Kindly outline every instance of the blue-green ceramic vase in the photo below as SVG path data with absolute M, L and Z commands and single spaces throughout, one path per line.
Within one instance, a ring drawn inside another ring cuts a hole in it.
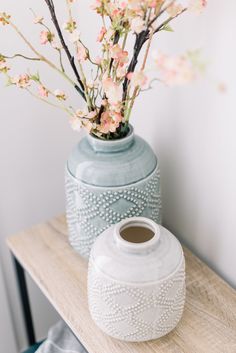
M 132 126 L 130 126 L 129 134 L 124 138 L 117 140 L 101 140 L 91 135 L 84 137 L 71 153 L 68 160 L 66 170 L 66 178 L 67 220 L 69 232 L 69 239 L 73 248 L 83 256 L 88 257 L 94 241 L 103 231 L 112 225 L 126 218 L 137 216 L 147 217 L 158 223 L 161 223 L 161 210 L 160 177 L 158 161 L 151 147 L 141 138 L 134 134 Z

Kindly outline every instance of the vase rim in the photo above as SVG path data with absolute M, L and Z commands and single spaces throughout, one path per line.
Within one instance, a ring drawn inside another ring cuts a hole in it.
M 107 140 L 98 138 L 97 136 L 93 135 L 90 133 L 89 132 L 87 136 L 90 140 L 90 138 L 96 141 L 96 142 L 109 143 L 107 144 L 117 143 L 117 144 L 122 141 L 122 142 L 128 139 L 134 134 L 134 130 L 133 126 L 129 123 L 128 125 L 129 129 L 129 131 L 127 135 L 123 137 L 120 138 Z
M 104 140 L 100 139 L 97 137 L 90 134 L 87 135 L 87 139 L 91 147 L 97 152 L 118 152 L 126 149 L 133 143 L 134 137 L 134 131 L 132 125 L 129 124 L 129 130 L 128 134 L 124 137 L 118 139 L 108 140 Z
M 159 242 L 160 238 L 160 228 L 158 224 L 150 219 L 143 217 L 132 217 L 122 221 L 115 225 L 114 232 L 114 238 L 116 243 L 119 248 L 127 252 L 139 254 L 144 253 L 151 251 L 156 248 Z M 135 242 L 127 240 L 120 234 L 124 230 L 133 227 L 138 227 L 142 228 L 147 229 L 153 232 L 153 234 L 150 239 L 138 242 Z

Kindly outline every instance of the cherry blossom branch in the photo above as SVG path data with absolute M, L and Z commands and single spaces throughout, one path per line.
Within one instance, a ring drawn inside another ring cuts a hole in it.
M 186 11 L 187 11 L 187 8 L 185 8 L 183 9 L 174 16 L 172 16 L 170 17 L 161 24 L 155 29 L 154 34 L 160 31 L 166 26 L 173 20 L 182 14 Z
M 60 109 L 66 112 L 71 115 L 71 112 L 66 107 L 56 104 L 45 99 L 39 96 L 33 92 L 28 88 L 25 88 L 25 89 L 29 94 L 35 98 L 40 100 L 49 105 L 54 107 L 58 109 Z
M 84 85 L 81 79 L 75 64 L 74 58 L 71 54 L 66 44 L 59 25 L 55 11 L 53 0 L 45 0 L 50 12 L 52 21 L 53 22 L 55 27 L 61 43 L 63 48 L 64 49 L 69 61 L 73 71 L 79 84 L 81 88 L 78 90 L 85 101 L 86 99 L 84 92 Z
M 149 37 L 149 39 L 145 53 L 143 63 L 141 69 L 142 72 L 145 68 L 147 60 L 148 55 L 150 50 L 151 44 L 152 38 L 153 40 L 154 31 L 152 31 Z
M 44 56 L 37 50 L 32 46 L 32 45 L 27 39 L 13 22 L 9 21 L 9 24 L 17 33 L 26 44 L 34 53 L 39 59 L 40 61 L 44 62 L 50 66 L 50 67 L 56 71 L 61 75 L 69 82 L 73 85 L 76 90 L 80 92 L 81 90 L 73 80 L 64 72 L 60 70 L 57 66 Z M 82 93 L 83 95 L 83 92 Z
M 138 57 L 145 42 L 150 38 L 150 34 L 149 25 L 147 29 L 142 31 L 141 33 L 136 35 L 136 40 L 135 42 L 133 56 L 128 68 L 127 73 L 127 74 L 130 73 L 134 72 L 135 69 L 138 62 Z M 162 23 L 154 30 L 153 34 L 155 34 L 160 31 L 170 22 L 182 14 L 188 9 L 184 8 L 174 16 L 169 17 L 169 18 Z M 127 76 L 126 77 L 123 84 L 123 102 L 126 100 L 127 96 L 127 90 L 129 83 Z M 170 6 L 171 2 L 169 5 Z
M 134 105 L 135 100 L 138 95 L 140 90 L 140 86 L 136 86 L 133 93 L 130 104 L 127 114 L 126 119 L 126 121 L 129 121 L 130 116 L 132 109 Z M 149 37 L 148 45 L 147 46 L 144 56 L 143 65 L 142 63 L 141 71 L 143 71 L 144 70 L 146 65 L 147 59 L 151 45 L 151 43 L 154 33 L 154 31 L 152 31 Z
M 149 30 L 147 29 L 136 35 L 136 38 L 134 46 L 133 56 L 130 63 L 128 67 L 127 74 L 133 72 L 134 72 L 136 66 L 138 62 L 138 57 L 144 44 L 148 38 Z M 129 81 L 126 74 L 126 77 L 123 84 L 123 95 L 122 99 L 124 103 L 127 97 L 127 90 L 129 82 Z
M 104 108 L 105 108 L 103 104 L 101 104 L 98 115 L 97 122 L 100 123 L 102 113 L 104 112 Z M 119 42 L 120 36 L 119 32 L 117 31 L 116 30 L 113 41 L 113 45 L 117 44 Z M 114 60 L 112 57 L 109 64 L 109 76 L 110 74 L 110 73 Z M 106 97 L 104 93 L 103 99 L 107 98 Z
M 148 27 L 152 27 L 150 26 L 169 8 L 176 2 L 176 0 L 172 0 L 172 1 L 168 3 L 164 8 L 163 6 L 163 10 L 162 8 L 155 17 L 148 23 Z

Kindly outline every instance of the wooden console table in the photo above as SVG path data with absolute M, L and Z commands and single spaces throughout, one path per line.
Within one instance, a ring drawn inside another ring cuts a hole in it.
M 125 343 L 111 338 L 101 332 L 93 322 L 89 314 L 87 303 L 86 281 L 87 273 L 87 263 L 69 246 L 65 218 L 62 216 L 8 238 L 7 243 L 14 257 L 29 343 L 33 344 L 35 340 L 34 331 L 24 273 L 26 270 L 60 315 L 88 351 L 90 353 L 236 353 L 236 292 L 208 267 L 188 250 L 185 248 L 187 283 L 187 295 L 185 311 L 182 320 L 175 330 L 161 339 L 144 343 Z

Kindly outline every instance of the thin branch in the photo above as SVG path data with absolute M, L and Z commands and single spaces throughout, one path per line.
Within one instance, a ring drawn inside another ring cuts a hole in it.
M 148 27 L 147 29 L 141 32 L 140 34 L 136 35 L 136 39 L 134 47 L 134 51 L 133 56 L 128 68 L 127 73 L 134 72 L 136 66 L 138 62 L 138 57 L 142 48 L 145 43 L 150 37 L 150 31 Z M 157 27 L 154 31 L 152 35 L 160 31 L 171 21 L 179 16 L 187 10 L 187 8 L 184 8 L 184 9 L 174 16 L 170 17 Z M 129 83 L 127 76 L 126 77 L 123 84 L 123 102 L 126 100 L 127 96 L 127 91 Z
M 11 56 L 8 56 L 1 54 L 0 55 L 1 56 L 7 59 L 13 59 L 17 57 L 19 57 L 23 58 L 27 60 L 36 61 L 40 61 L 41 59 L 37 57 L 38 58 L 34 57 L 29 57 L 22 54 L 15 54 Z
M 170 22 L 174 19 L 181 15 L 182 14 L 188 9 L 186 8 L 183 9 L 178 13 L 174 16 L 172 16 L 170 17 L 161 24 L 155 29 L 154 34 L 160 31 Z
M 120 36 L 119 31 L 116 31 L 114 37 L 113 42 L 113 46 L 117 44 L 119 42 Z M 109 68 L 109 73 L 110 73 L 114 60 L 115 59 L 111 58 Z
M 59 59 L 62 72 L 66 72 L 65 71 L 63 64 L 62 58 L 61 51 L 60 49 L 57 49 L 59 54 Z
M 139 90 L 142 92 L 143 92 L 151 90 L 153 88 L 152 85 L 153 82 L 157 81 L 162 83 L 165 84 L 165 82 L 158 78 L 153 78 L 155 79 L 152 79 L 149 83 L 148 87 L 144 89 Z
M 84 86 L 77 69 L 75 63 L 74 58 L 71 54 L 66 44 L 59 25 L 55 11 L 53 0 L 45 0 L 46 3 L 49 9 L 51 16 L 51 18 L 53 22 L 62 45 L 64 49 L 76 78 L 79 83 L 80 87 L 81 87 L 80 92 L 85 101 L 86 99 L 84 92 Z
M 126 121 L 129 121 L 130 116 L 132 109 L 134 105 L 135 100 L 139 94 L 140 90 L 140 86 L 136 86 L 133 93 L 130 104 L 126 118 Z M 152 31 L 149 37 L 148 43 L 144 56 L 143 64 L 142 65 L 141 70 L 142 72 L 145 68 L 149 51 L 151 46 L 151 42 L 154 34 L 154 31 Z
M 103 104 L 101 104 L 98 115 L 97 121 L 98 125 L 100 122 L 102 113 L 103 113 L 105 108 Z M 120 36 L 119 32 L 117 31 L 116 30 L 113 41 L 113 45 L 115 45 L 119 42 Z M 115 59 L 111 58 L 109 66 L 109 75 L 111 70 L 113 63 L 114 60 Z M 106 99 L 106 95 L 104 93 L 103 98 L 104 99 Z
M 141 34 L 136 35 L 136 38 L 134 46 L 133 56 L 131 61 L 128 67 L 127 74 L 133 72 L 134 72 L 136 66 L 138 62 L 138 57 L 143 46 L 147 39 L 148 39 L 149 31 L 148 29 L 145 30 L 140 33 Z M 126 74 L 126 77 L 123 84 L 123 98 L 122 96 L 123 102 L 125 101 L 127 96 L 127 92 L 129 81 Z
M 169 4 L 167 4 L 164 8 L 160 10 L 156 16 L 148 23 L 148 27 L 149 27 L 163 14 L 168 8 L 174 4 L 176 0 L 172 0 Z
M 14 29 L 21 38 L 32 51 L 41 61 L 46 63 L 53 69 L 63 76 L 67 81 L 71 83 L 74 87 L 82 96 L 84 99 L 83 95 L 83 93 L 81 90 L 73 80 L 64 72 L 60 70 L 57 66 L 44 56 L 36 50 L 28 40 L 22 33 L 18 28 L 13 22 L 9 21 L 10 26 Z
M 141 68 L 142 72 L 144 70 L 146 65 L 147 59 L 151 45 L 151 43 L 154 33 L 154 31 L 152 31 L 149 37 L 148 43 L 147 46 L 144 57 L 143 63 Z
M 36 98 L 51 106 L 62 110 L 67 112 L 68 114 L 72 114 L 71 113 L 66 107 L 55 104 L 37 95 L 29 89 L 27 87 L 25 90 L 32 96 L 35 98 Z

